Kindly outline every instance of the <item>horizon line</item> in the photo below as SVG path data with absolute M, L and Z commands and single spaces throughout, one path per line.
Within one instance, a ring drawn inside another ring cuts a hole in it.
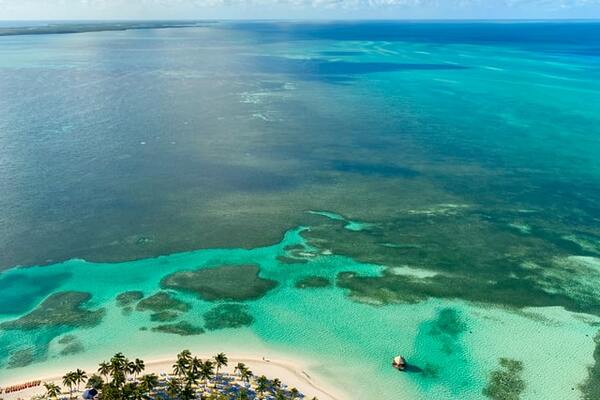
M 168 18 L 164 19 L 158 18 L 108 18 L 96 19 L 92 18 L 70 19 L 6 19 L 0 18 L 0 22 L 223 22 L 234 21 L 263 22 L 277 21 L 294 22 L 306 22 L 315 21 L 324 22 L 328 21 L 335 22 L 340 21 L 347 22 L 345 21 L 367 22 L 371 21 L 378 22 L 412 22 L 416 21 L 431 22 L 461 22 L 465 21 L 482 22 L 508 21 L 523 22 L 538 22 L 557 21 L 574 22 L 578 21 L 585 22 L 600 22 L 600 17 L 586 18 L 480 18 L 363 18 L 352 18 L 347 18 Z

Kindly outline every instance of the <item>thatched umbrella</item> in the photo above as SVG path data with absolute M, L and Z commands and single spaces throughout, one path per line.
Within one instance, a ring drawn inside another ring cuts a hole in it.
M 392 366 L 397 369 L 400 370 L 404 370 L 406 367 L 406 361 L 403 356 L 396 356 L 393 360 Z

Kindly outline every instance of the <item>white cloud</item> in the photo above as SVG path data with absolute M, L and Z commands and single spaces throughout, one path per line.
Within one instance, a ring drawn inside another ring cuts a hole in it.
M 402 18 L 404 17 L 465 18 L 526 17 L 534 18 L 555 17 L 600 17 L 600 0 L 0 0 L 0 18 L 97 18 L 133 18 L 137 17 L 160 18 L 180 17 L 184 18 L 225 17 L 232 15 L 243 18 L 295 16 L 322 16 L 335 18 L 341 14 L 362 17 Z

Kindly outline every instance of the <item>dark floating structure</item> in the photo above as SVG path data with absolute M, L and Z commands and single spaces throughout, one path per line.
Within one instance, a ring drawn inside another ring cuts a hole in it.
M 394 368 L 400 371 L 405 371 L 407 366 L 407 364 L 405 358 L 402 356 L 396 356 L 393 360 L 392 364 L 393 368 Z

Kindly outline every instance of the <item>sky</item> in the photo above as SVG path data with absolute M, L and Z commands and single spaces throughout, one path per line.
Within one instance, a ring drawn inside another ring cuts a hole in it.
M 563 19 L 600 18 L 600 0 L 0 0 L 0 20 L 103 19 L 305 19 L 507 19 Z

